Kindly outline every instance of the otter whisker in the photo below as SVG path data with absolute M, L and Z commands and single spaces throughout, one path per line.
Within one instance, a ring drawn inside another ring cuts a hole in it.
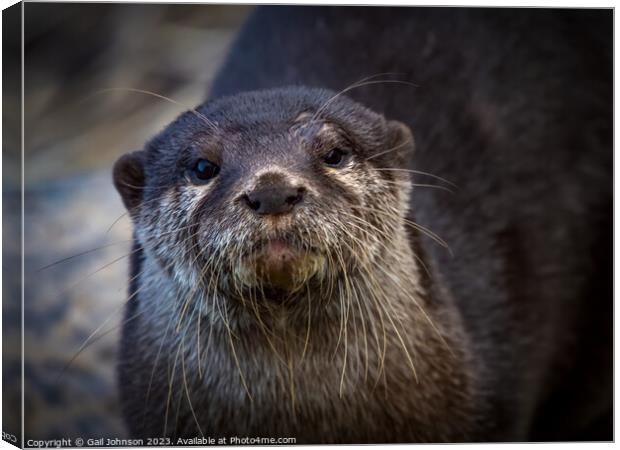
M 402 289 L 399 284 L 397 284 L 404 294 L 405 294 L 414 301 L 415 305 L 419 308 L 422 313 L 431 326 L 435 331 L 440 339 L 441 339 L 448 350 L 452 353 L 452 350 L 439 331 L 439 330 L 430 317 L 424 309 L 419 303 L 414 296 L 407 292 Z M 390 273 L 385 270 L 380 264 L 376 266 L 387 276 L 398 282 L 398 280 Z M 374 228 L 379 234 L 383 232 L 365 221 L 364 225 Z M 427 272 L 430 278 L 430 273 L 427 267 L 422 263 L 423 267 Z M 358 217 L 350 216 L 352 220 L 361 221 Z M 360 230 L 366 232 L 361 227 Z
M 59 372 L 55 382 L 58 382 L 66 372 L 74 361 L 90 346 L 112 332 L 132 321 L 144 313 L 142 312 L 138 313 L 105 331 L 97 336 L 97 333 L 117 314 L 122 310 L 133 296 L 124 302 L 110 315 L 105 319 L 103 323 L 96 328 L 85 340 L 74 354 Z
M 340 313 L 341 321 L 341 328 L 344 338 L 344 348 L 343 365 L 341 373 L 339 392 L 341 399 L 343 395 L 344 379 L 347 365 L 348 355 L 348 330 L 347 326 L 348 314 L 348 305 L 346 301 L 350 297 L 349 281 L 346 268 L 339 248 L 336 248 L 336 253 L 338 261 L 341 265 L 346 295 L 346 298 L 340 295 L 341 307 Z M 340 333 L 336 346 L 337 351 L 341 336 Z M 342 286 L 338 290 L 343 291 Z
M 196 283 L 189 293 L 182 309 L 178 322 L 177 329 L 177 333 L 182 322 L 184 316 L 188 306 L 191 300 L 191 298 L 197 290 L 199 285 L 200 284 Z M 190 264 L 190 265 L 194 265 L 198 258 L 206 251 L 207 247 L 205 245 L 197 254 Z M 201 276 L 202 278 L 202 273 Z
M 235 363 L 236 364 L 241 381 L 250 401 L 253 402 L 253 398 L 251 394 L 242 371 L 233 341 L 233 337 L 229 326 L 227 326 L 229 341 L 230 347 Z
M 100 250 L 114 246 L 131 242 L 133 242 L 133 239 L 126 239 L 105 244 L 98 247 L 92 248 L 70 256 L 61 259 L 48 264 L 38 269 L 36 269 L 36 273 L 45 270 L 62 263 L 67 262 L 75 258 L 81 257 Z M 163 233 L 157 236 L 153 236 L 156 238 L 169 234 L 175 233 L 184 228 L 180 228 L 169 232 Z M 129 256 L 133 253 L 130 253 L 124 256 Z
M 408 183 L 408 185 L 412 187 L 431 188 L 442 190 L 450 193 L 451 194 L 455 194 L 455 191 L 447 187 L 439 185 L 432 184 L 416 183 Z M 402 182 L 386 180 L 382 180 L 382 183 L 399 187 L 403 186 Z
M 181 345 L 179 344 L 173 364 L 172 373 L 168 372 L 168 393 L 167 397 L 165 414 L 164 427 L 163 431 L 162 436 L 167 436 L 168 419 L 170 403 L 172 395 L 172 389 L 174 382 L 174 377 L 179 354 L 181 349 Z
M 363 336 L 364 350 L 365 357 L 364 368 L 364 381 L 366 382 L 368 378 L 369 357 L 367 329 L 366 328 L 366 318 L 364 315 L 358 293 L 357 288 L 353 287 L 353 291 L 358 309 L 361 318 L 360 322 L 361 322 Z M 356 341 L 357 339 L 357 328 L 356 330 Z
M 306 300 L 308 304 L 307 319 L 307 327 L 305 340 L 300 361 L 300 365 L 302 363 L 305 357 L 309 342 L 311 325 L 312 307 L 311 298 L 311 294 L 309 285 L 307 283 L 306 288 L 307 293 Z
M 135 275 L 128 279 L 129 283 L 131 283 L 135 280 L 136 280 L 142 275 L 146 272 L 146 269 L 143 269 Z M 164 267 L 164 271 L 166 271 L 170 269 L 175 265 L 175 261 L 173 259 L 171 262 Z M 200 244 L 196 243 L 191 247 L 188 249 L 191 250 Z M 190 237 L 185 238 L 185 241 L 189 240 L 193 236 L 188 236 Z M 142 290 L 144 287 L 143 285 L 142 287 L 138 289 L 138 291 Z
M 128 253 L 117 258 L 94 271 L 88 274 L 67 288 L 59 292 L 58 291 L 58 296 L 64 296 L 80 285 L 85 281 L 89 279 L 97 274 L 103 270 L 124 259 L 137 252 L 137 249 Z
M 145 398 L 145 402 L 144 409 L 147 409 L 149 399 L 155 372 L 164 343 L 168 334 L 168 331 L 172 322 L 173 314 L 170 318 L 166 327 L 156 354 L 155 360 L 153 364 Z
M 187 378 L 185 367 L 185 352 L 183 346 L 182 367 L 183 376 L 185 391 L 186 395 L 191 412 L 196 425 L 199 431 L 201 436 L 204 437 L 204 434 L 201 428 L 194 409 L 188 387 Z M 184 346 L 184 339 L 181 344 Z M 200 316 L 200 313 L 197 314 Z
M 312 294 L 310 290 L 310 285 L 306 283 L 306 300 L 308 304 L 307 319 L 307 328 L 304 345 L 301 357 L 300 364 L 303 362 L 308 348 L 310 337 L 311 324 L 312 308 Z M 307 234 L 310 232 L 309 227 L 306 225 L 303 227 Z M 320 281 L 322 291 L 322 285 L 323 279 L 321 276 Z M 306 255 L 308 254 L 308 250 L 306 247 Z
M 188 393 L 188 384 L 185 369 L 185 341 L 190 331 L 191 316 L 182 335 L 181 334 L 179 346 L 180 348 L 181 371 L 182 385 L 181 390 L 176 390 L 177 402 L 175 421 L 175 431 L 179 428 L 178 426 L 183 396 L 182 388 L 185 387 L 185 392 Z M 188 396 L 188 403 L 194 419 L 196 420 L 195 415 L 193 405 L 190 398 Z M 196 421 L 199 431 L 202 436 L 202 431 Z M 192 314 L 196 313 L 197 308 L 194 308 Z
M 81 252 L 61 259 L 46 265 L 36 270 L 36 274 L 37 273 L 55 266 L 62 263 L 67 262 L 75 258 L 81 257 L 100 250 L 114 246 L 128 243 L 133 241 L 133 239 L 127 239 L 123 240 L 106 244 L 87 250 Z
M 227 315 L 227 309 L 220 306 L 219 301 L 218 295 L 214 295 L 215 303 L 217 307 L 218 311 L 227 331 L 229 344 L 242 384 L 251 402 L 253 401 L 253 399 L 243 374 L 241 368 L 237 354 L 235 348 L 233 340 L 233 336 Z M 220 273 L 218 270 L 217 275 L 217 279 L 215 283 L 215 287 L 219 282 Z M 219 265 L 222 258 L 222 253 L 220 253 L 217 259 Z M 222 314 L 222 309 L 224 310 L 224 314 Z
M 364 77 L 363 78 L 352 83 L 347 86 L 335 95 L 331 97 L 327 100 L 329 101 L 333 99 L 337 96 L 343 94 L 348 89 L 354 88 L 360 84 L 373 79 L 381 76 L 394 75 L 403 75 L 403 73 L 397 72 L 383 72 L 381 73 L 376 73 L 372 75 Z M 317 110 L 317 113 L 325 104 L 327 101 L 321 105 Z M 315 117 L 313 116 L 310 122 L 314 121 Z
M 199 355 L 197 359 L 198 361 L 198 371 L 199 379 L 202 379 L 202 368 L 200 363 L 201 347 L 201 341 L 200 337 L 202 313 L 199 311 L 197 315 L 196 334 L 196 341 L 197 355 Z
M 413 83 L 407 81 L 397 80 L 377 80 L 375 81 L 366 81 L 359 83 L 357 83 L 342 90 L 333 96 L 324 103 L 321 107 L 317 109 L 311 120 L 311 122 L 316 120 L 319 116 L 332 102 L 345 93 L 357 88 L 369 85 L 380 84 L 399 84 L 411 86 L 416 88 L 420 86 Z
M 438 244 L 447 249 L 451 256 L 454 256 L 452 251 L 447 243 L 440 237 L 438 235 L 427 228 L 413 221 L 403 217 L 399 218 L 406 225 L 408 225 L 427 235 L 430 238 Z M 386 215 L 389 217 L 393 217 L 385 211 L 379 209 L 366 207 L 367 206 L 356 205 L 354 208 L 361 209 L 375 213 Z
M 296 398 L 295 389 L 295 383 L 293 361 L 293 356 L 288 346 L 288 340 L 285 335 L 285 339 L 283 340 L 287 357 L 288 364 L 287 365 L 289 380 L 289 388 L 291 400 L 291 410 L 294 417 L 296 417 L 296 409 L 295 402 Z M 286 331 L 283 332 L 286 334 Z
M 386 314 L 387 318 L 391 324 L 405 355 L 407 359 L 411 369 L 414 377 L 417 382 L 419 382 L 417 373 L 414 365 L 413 360 L 402 337 L 391 316 L 384 307 L 383 303 L 390 303 L 386 301 L 387 302 L 377 302 L 378 305 L 383 309 Z
M 268 329 L 261 317 L 260 311 L 258 310 L 258 306 L 256 297 L 252 294 L 249 294 L 252 296 L 250 301 L 252 309 L 254 313 L 260 328 L 269 346 L 278 360 L 286 367 L 286 361 L 280 354 L 277 350 L 274 344 L 269 335 L 271 335 L 275 338 L 278 338 L 272 330 Z
M 430 317 L 424 309 L 415 298 L 412 294 L 408 294 L 413 301 L 415 305 L 419 308 L 425 318 L 437 334 L 437 335 L 446 347 L 449 352 L 454 356 L 455 355 L 451 347 L 447 342 L 439 330 Z M 388 277 L 394 278 L 394 276 L 386 271 L 382 267 L 381 269 Z M 402 287 L 398 286 L 402 293 L 406 293 Z
M 455 256 L 449 245 L 441 238 L 436 234 L 427 228 L 413 221 L 408 219 L 404 219 L 404 223 L 412 227 L 421 231 L 429 237 L 440 245 L 447 249 L 451 257 Z
M 374 167 L 369 170 L 378 171 L 389 171 L 404 172 L 421 175 L 430 177 L 438 180 L 450 185 L 456 189 L 460 188 L 454 183 L 444 178 L 434 174 L 417 170 L 402 168 L 394 168 L 386 167 L 374 168 Z
M 151 371 L 148 385 L 147 390 L 145 397 L 145 404 L 144 408 L 147 408 L 153 381 L 156 369 L 158 365 L 160 356 L 163 348 L 163 345 L 168 335 L 168 332 L 173 322 L 174 314 L 170 314 L 164 333 L 159 345 Z M 174 265 L 174 260 L 163 269 L 166 270 Z M 142 289 L 141 287 L 138 291 Z
M 360 220 L 359 218 L 345 213 L 345 215 L 350 216 L 351 220 L 364 222 L 365 226 L 373 227 L 379 234 L 384 234 L 382 231 L 375 227 L 371 224 Z M 383 307 L 380 302 L 377 302 L 377 305 L 381 306 L 386 314 L 386 316 L 390 321 L 396 333 L 399 334 L 393 321 L 391 317 Z M 366 272 L 370 279 L 374 281 L 374 276 L 372 276 L 372 272 L 368 269 L 366 264 L 364 264 L 365 269 L 366 267 Z M 357 226 L 351 223 L 348 225 L 352 225 L 357 228 L 364 233 L 368 233 L 362 228 Z M 377 288 L 370 291 L 376 293 L 380 293 L 383 291 L 377 287 Z M 413 371 L 415 375 L 415 369 L 411 360 L 411 366 Z M 408 354 L 406 347 L 403 347 L 404 351 Z M 403 345 L 405 343 L 400 343 Z M 417 380 L 417 374 L 416 377 Z
M 178 321 L 177 328 L 177 334 L 179 331 L 180 327 L 182 323 L 185 312 L 193 298 L 198 286 L 198 282 L 190 291 L 186 297 L 182 309 L 181 314 Z M 198 307 L 194 304 L 193 312 L 197 314 L 198 318 L 197 335 L 197 339 L 198 355 L 200 355 L 200 320 L 201 314 Z M 191 264 L 192 266 L 207 248 L 203 246 L 203 249 L 197 253 L 194 259 Z M 198 363 L 199 377 L 202 378 L 202 375 L 200 362 L 200 358 L 198 358 Z M 208 264 L 205 265 L 205 271 L 208 266 Z M 202 273 L 199 278 L 200 280 L 202 277 Z M 187 334 L 187 328 L 184 334 Z M 189 320 L 191 321 L 191 317 Z
M 81 101 L 85 101 L 95 96 L 106 93 L 118 91 L 122 91 L 135 93 L 139 93 L 152 96 L 169 102 L 181 107 L 191 112 L 202 120 L 214 131 L 218 131 L 218 128 L 216 124 L 197 110 L 181 103 L 166 96 L 146 90 L 126 87 L 112 87 L 99 90 L 91 94 Z
M 232 338 L 232 336 L 238 337 L 231 331 L 230 323 L 227 316 L 227 312 L 226 308 L 221 308 L 219 300 L 219 295 L 214 294 L 214 296 L 217 309 L 221 319 L 226 327 L 227 331 Z M 217 288 L 220 278 L 221 271 L 216 271 L 216 278 L 214 284 Z M 217 260 L 218 266 L 223 258 L 220 254 Z M 224 310 L 225 314 L 222 314 L 222 310 Z
M 347 322 L 352 321 L 353 323 L 353 328 L 354 338 L 356 349 L 355 353 L 356 361 L 356 376 L 359 372 L 360 368 L 362 365 L 362 353 L 360 350 L 360 335 L 359 335 L 357 315 L 350 310 L 354 310 L 354 304 L 352 299 L 355 294 L 355 286 L 353 282 L 350 291 L 350 295 L 348 300 L 349 304 L 348 309 L 348 313 L 350 318 L 347 318 Z
M 117 180 L 116 183 L 118 185 L 129 187 L 136 190 L 151 191 L 160 191 L 164 189 L 176 186 L 176 183 L 170 182 L 163 184 L 158 185 L 156 184 L 152 184 L 141 186 L 132 184 L 122 180 Z M 131 210 L 140 208 L 140 205 L 131 208 Z M 160 198 L 150 199 L 149 201 L 160 200 Z
M 344 309 L 344 301 L 342 295 L 338 295 L 338 299 L 340 303 L 340 310 L 339 308 L 340 320 L 339 331 L 337 340 L 334 351 L 332 355 L 332 360 L 336 357 L 344 332 L 344 322 L 343 318 L 342 313 Z M 342 291 L 342 287 L 339 279 L 336 284 L 336 285 L 340 294 Z
M 392 147 L 388 149 L 374 154 L 364 159 L 364 161 L 368 161 L 375 158 L 392 152 L 400 149 L 408 145 L 413 143 L 413 139 L 407 139 L 398 145 L 394 147 Z
M 210 270 L 210 265 L 212 258 L 210 258 L 205 264 L 198 277 L 199 282 L 194 285 L 187 296 L 182 309 L 177 328 L 177 332 L 181 324 L 182 320 L 186 310 L 192 297 L 197 290 L 201 283 L 202 278 L 206 273 L 209 268 Z M 204 253 L 208 247 L 204 246 L 195 256 L 189 266 L 193 266 L 196 262 Z M 219 269 L 218 272 L 219 275 Z
M 378 308 L 379 317 L 382 328 L 383 340 L 383 348 L 379 350 L 379 344 L 378 337 L 375 333 L 376 342 L 380 356 L 378 373 L 373 390 L 375 389 L 384 370 L 385 360 L 387 349 L 387 332 L 383 318 L 383 312 Z M 372 298 L 376 305 L 379 307 L 376 293 L 381 291 L 372 272 L 365 263 L 361 267 L 367 277 L 362 277 L 360 281 L 367 285 L 367 291 L 371 294 L 369 298 Z M 366 284 L 368 279 L 373 282 L 373 286 L 371 287 Z M 358 240 L 354 236 L 350 235 L 354 240 Z M 343 245 L 347 246 L 349 245 L 343 242 Z
M 215 298 L 217 294 L 215 290 L 217 286 L 216 277 L 212 274 L 209 278 L 209 283 L 205 287 L 205 297 L 210 297 L 212 302 L 211 313 L 215 307 Z M 203 283 L 203 279 L 207 271 L 213 271 L 214 262 L 214 258 L 218 253 L 214 251 L 205 263 L 198 277 L 200 283 Z M 209 335 L 207 339 L 207 346 L 204 353 L 206 358 L 210 346 L 213 329 L 213 318 L 210 316 L 209 325 Z M 200 347 L 198 347 L 199 363 L 199 367 L 202 367 Z M 225 249 L 219 254 L 227 253 Z M 217 264 L 220 264 L 220 258 L 217 259 Z M 224 245 L 228 246 L 229 242 Z
M 207 343 L 204 352 L 204 356 L 205 362 L 209 352 L 212 339 L 214 324 L 214 318 L 211 316 L 215 313 L 216 307 L 219 308 L 219 303 L 216 303 L 217 301 L 214 282 L 215 278 L 213 275 L 209 279 L 209 283 L 205 291 L 205 295 L 211 297 L 211 304 L 209 312 L 209 334 L 207 338 Z M 213 253 L 205 264 L 205 268 L 210 267 L 214 258 L 217 253 Z M 198 354 L 199 366 L 203 365 L 200 353 Z M 202 283 L 203 274 L 199 278 Z M 218 264 L 221 258 L 217 258 Z M 211 289 L 212 285 L 215 289 Z M 222 316 L 220 311 L 220 318 Z M 202 272 L 206 273 L 205 271 Z
M 109 234 L 115 225 L 123 218 L 130 215 L 133 212 L 138 211 L 145 205 L 156 202 L 162 200 L 158 197 L 150 200 L 140 202 L 140 205 L 130 208 L 129 208 L 123 213 L 116 218 L 107 229 L 105 234 Z M 137 190 L 137 187 L 127 185 L 128 187 L 132 187 Z M 126 183 L 121 183 L 124 184 Z
M 354 293 L 359 312 L 362 317 L 361 324 L 362 326 L 364 339 L 365 357 L 364 380 L 367 381 L 368 372 L 369 360 L 367 332 L 366 326 L 360 300 L 358 294 L 357 289 L 354 284 L 352 291 Z M 363 245 L 358 249 L 354 249 L 350 248 L 350 251 L 354 254 L 363 254 Z M 353 241 L 362 244 L 358 239 L 353 236 L 349 236 L 355 240 Z M 371 316 L 368 310 L 366 304 L 367 313 L 369 313 L 368 318 L 370 319 Z M 374 327 L 374 322 L 370 320 L 371 325 Z M 356 339 L 358 339 L 357 336 L 357 328 L 356 331 Z M 347 244 L 344 244 L 348 247 L 351 247 Z M 376 332 L 374 337 L 377 337 Z M 378 341 L 377 342 L 377 346 L 379 346 Z M 341 229 L 343 227 L 338 227 Z

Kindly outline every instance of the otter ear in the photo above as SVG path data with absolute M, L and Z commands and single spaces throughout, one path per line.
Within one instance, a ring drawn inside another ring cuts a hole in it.
M 393 153 L 395 158 L 399 164 L 406 164 L 409 160 L 415 149 L 415 144 L 413 135 L 409 127 L 400 121 L 392 120 L 387 121 L 388 133 L 389 148 L 394 149 Z
M 124 155 L 118 159 L 113 168 L 113 173 L 114 185 L 121 196 L 124 204 L 132 217 L 136 210 L 142 201 L 143 192 L 145 183 L 144 170 L 144 151 L 136 151 Z

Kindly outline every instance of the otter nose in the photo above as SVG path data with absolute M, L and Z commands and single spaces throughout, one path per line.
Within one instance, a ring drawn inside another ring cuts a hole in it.
M 303 187 L 296 188 L 288 186 L 270 186 L 256 189 L 244 195 L 243 199 L 249 208 L 259 215 L 274 215 L 290 213 L 294 207 L 303 201 L 305 190 Z

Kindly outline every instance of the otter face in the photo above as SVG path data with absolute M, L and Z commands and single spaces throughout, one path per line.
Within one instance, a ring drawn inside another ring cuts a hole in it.
M 114 171 L 115 183 L 134 222 L 138 241 L 166 272 L 180 283 L 208 292 L 218 289 L 234 296 L 260 295 L 282 299 L 307 288 L 332 290 L 339 277 L 361 271 L 380 255 L 402 226 L 409 194 L 409 181 L 405 172 L 377 169 L 403 167 L 406 153 L 413 150 L 413 140 L 409 129 L 401 123 L 390 121 L 342 96 L 324 90 L 300 88 L 288 88 L 241 94 L 208 102 L 198 108 L 182 115 L 149 143 L 144 150 L 126 155 L 117 162 Z

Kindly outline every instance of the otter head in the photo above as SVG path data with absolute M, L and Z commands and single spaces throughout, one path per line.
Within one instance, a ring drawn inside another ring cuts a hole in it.
M 282 300 L 307 289 L 333 289 L 339 277 L 366 270 L 373 260 L 389 249 L 390 242 L 401 232 L 408 201 L 409 183 L 406 172 L 390 170 L 404 165 L 413 146 L 413 137 L 405 125 L 385 118 L 343 96 L 325 90 L 301 88 L 288 88 L 245 93 L 206 102 L 196 110 L 185 113 L 147 144 L 144 150 L 123 156 L 114 167 L 114 180 L 135 225 L 136 237 L 148 256 L 153 258 L 177 282 L 208 293 L 218 289 L 235 298 L 257 293 L 272 300 Z

